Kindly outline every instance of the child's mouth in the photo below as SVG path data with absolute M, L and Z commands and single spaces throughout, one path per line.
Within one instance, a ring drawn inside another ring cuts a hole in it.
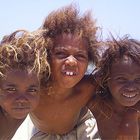
M 69 76 L 73 76 L 77 74 L 75 73 L 77 72 L 68 71 L 64 72 L 65 74 L 65 75 Z
M 123 93 L 122 95 L 125 97 L 129 98 L 133 98 L 137 96 L 138 94 L 138 92 L 134 92 L 136 93 Z

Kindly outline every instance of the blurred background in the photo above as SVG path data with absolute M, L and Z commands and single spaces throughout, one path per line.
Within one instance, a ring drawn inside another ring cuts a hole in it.
M 139 29 L 140 25 L 140 0 L 23 0 L 0 0 L 0 40 L 4 35 L 9 34 L 17 29 L 26 29 L 31 31 L 35 30 L 41 26 L 46 16 L 53 10 L 55 10 L 63 6 L 73 3 L 77 4 L 81 12 L 83 12 L 87 10 L 91 10 L 93 15 L 93 17 L 97 19 L 97 25 L 103 28 L 103 35 L 104 39 L 108 38 L 109 34 L 109 32 L 113 33 L 113 35 L 122 36 L 125 34 L 130 34 L 132 38 L 140 39 L 140 33 Z

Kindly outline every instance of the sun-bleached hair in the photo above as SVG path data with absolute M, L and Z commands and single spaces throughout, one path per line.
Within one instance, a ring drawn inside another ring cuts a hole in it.
M 6 70 L 17 69 L 25 70 L 30 73 L 34 73 L 37 74 L 38 78 L 40 79 L 43 77 L 49 77 L 50 73 L 50 67 L 47 61 L 47 54 L 46 49 L 45 47 L 46 43 L 42 34 L 43 31 L 39 30 L 38 30 L 35 32 L 29 32 L 25 30 L 18 30 L 8 35 L 3 37 L 3 38 L 0 43 L 0 78 L 6 77 L 5 76 L 5 74 Z
M 96 35 L 98 27 L 96 25 L 96 20 L 92 18 L 91 13 L 90 11 L 85 12 L 84 14 L 80 14 L 79 10 L 78 9 L 75 4 L 70 4 L 70 5 L 63 7 L 55 11 L 52 11 L 46 18 L 41 28 L 41 29 L 45 29 L 46 31 L 44 35 L 44 36 L 48 42 L 52 42 L 50 43 L 48 43 L 50 48 L 55 47 L 54 42 L 55 42 L 55 38 L 59 35 L 62 35 L 63 33 L 67 34 L 71 33 L 69 34 L 78 35 L 80 39 L 81 37 L 86 43 L 86 47 L 88 48 L 88 52 L 89 60 L 93 61 L 94 63 L 97 62 L 97 58 L 96 49 L 98 46 L 97 36 Z

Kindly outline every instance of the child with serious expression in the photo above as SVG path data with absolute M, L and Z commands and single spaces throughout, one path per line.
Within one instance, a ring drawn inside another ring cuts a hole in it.
M 45 39 L 48 44 L 47 53 L 48 51 L 48 59 L 50 66 L 51 70 L 51 74 L 49 79 L 45 84 L 45 79 L 42 85 L 40 93 L 41 93 L 39 105 L 37 107 L 34 111 L 30 113 L 31 120 L 32 120 L 35 127 L 34 133 L 31 140 L 55 140 L 59 139 L 74 140 L 91 140 L 95 138 L 98 138 L 97 133 L 97 129 L 96 122 L 93 116 L 89 111 L 86 106 L 86 105 L 89 100 L 93 95 L 96 85 L 95 80 L 91 77 L 85 76 L 88 64 L 90 61 L 94 63 L 96 62 L 96 56 L 95 51 L 98 45 L 97 44 L 96 36 L 95 36 L 97 28 L 89 13 L 84 14 L 86 15 L 81 16 L 75 6 L 70 5 L 49 14 L 41 28 L 47 31 L 43 34 Z
M 23 30 L 19 30 L 5 37 L 4 37 L 1 43 L 0 44 L 0 125 L 0 139 L 3 140 L 11 140 L 12 137 L 29 112 L 33 111 L 39 102 L 39 100 L 40 80 L 49 69 L 49 65 L 47 65 L 45 50 L 44 51 L 38 48 L 34 45 L 40 45 L 41 47 L 41 43 L 42 41 L 41 36 L 33 34 Z M 22 34 L 19 36 L 17 35 Z
M 53 79 L 53 84 L 57 85 L 59 87 L 66 88 L 70 88 L 77 84 L 77 81 L 80 81 L 84 74 L 87 68 L 88 62 L 88 53 L 85 43 L 82 39 L 78 38 L 78 36 L 70 34 L 63 34 L 61 35 L 56 37 L 55 43 L 54 45 L 56 46 L 52 49 L 51 53 L 51 57 L 50 61 L 51 71 L 53 73 L 51 76 L 52 81 Z M 59 82 L 60 81 L 62 82 Z M 61 94 L 61 91 L 60 92 Z
M 101 68 L 98 72 L 98 75 L 100 75 L 101 81 L 101 86 L 97 91 L 97 97 L 91 104 L 90 108 L 95 117 L 96 118 L 99 130 L 99 133 L 102 139 L 106 140 L 110 139 L 125 140 L 136 140 L 140 139 L 139 133 L 140 129 L 139 130 L 140 108 L 140 42 L 136 40 L 127 38 L 129 37 L 124 37 L 123 39 L 117 40 L 113 38 L 113 41 L 108 42 L 108 48 L 104 54 L 101 64 Z M 99 94 L 101 96 L 98 96 L 98 92 Z

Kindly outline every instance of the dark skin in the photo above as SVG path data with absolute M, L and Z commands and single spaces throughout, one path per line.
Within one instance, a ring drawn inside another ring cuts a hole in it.
M 128 111 L 125 107 L 123 110 L 118 110 L 118 112 L 114 111 L 109 119 L 104 117 L 105 118 L 99 118 L 99 112 L 93 111 L 91 112 L 95 114 L 94 115 L 96 119 L 98 126 L 99 133 L 102 139 L 106 140 L 110 139 L 127 140 L 135 140 L 139 139 L 139 128 L 140 124 L 139 122 L 140 114 L 136 111 L 131 108 Z M 110 105 L 112 104 L 108 101 L 106 102 L 110 103 Z M 115 108 L 116 107 L 112 108 L 115 109 Z M 114 104 L 113 105 L 114 107 Z
M 15 119 L 9 116 L 10 115 L 4 115 L 6 114 L 2 112 L 2 110 L 1 108 L 0 117 L 1 122 L 0 123 L 1 123 L 0 128 L 0 138 L 2 139 L 11 140 L 11 139 L 20 125 L 24 120 L 26 118 L 22 119 Z
M 7 70 L 5 74 L 7 76 L 6 77 L 1 79 L 0 82 L 0 127 L 0 139 L 5 140 L 11 140 L 11 139 L 20 125 L 26 117 L 28 113 L 34 109 L 37 105 L 39 101 L 39 93 L 38 95 L 39 87 L 39 81 L 36 74 L 29 74 L 26 72 L 22 70 L 12 69 L 14 70 Z
M 64 35 L 60 35 L 55 38 L 55 47 L 53 48 L 50 60 L 51 70 L 51 77 L 49 83 L 51 86 L 51 88 L 47 87 L 41 89 L 40 100 L 40 102 L 35 111 L 30 114 L 32 120 L 35 126 L 36 127 L 42 131 L 46 133 L 53 134 L 65 134 L 71 131 L 76 126 L 78 119 L 84 115 L 87 111 L 86 105 L 89 100 L 92 96 L 95 89 L 95 84 L 91 83 L 90 79 L 84 76 L 86 70 L 88 65 L 88 53 L 86 45 L 86 42 L 77 36 L 76 35 L 68 34 L 62 34 Z
M 139 134 L 140 128 L 139 130 L 140 122 L 139 124 L 140 115 L 139 111 L 140 107 L 140 101 L 139 103 L 140 97 L 140 66 L 129 57 L 125 56 L 121 59 L 119 59 L 112 64 L 111 71 L 109 76 L 108 85 L 110 92 L 112 96 L 111 99 L 105 99 L 104 102 L 109 105 L 112 109 L 112 115 L 107 118 L 106 118 L 102 116 L 99 117 L 99 111 L 95 110 L 91 106 L 91 109 L 97 121 L 100 137 L 105 140 L 111 139 L 126 140 L 136 140 L 140 139 Z M 92 101 L 93 105 L 96 101 Z

